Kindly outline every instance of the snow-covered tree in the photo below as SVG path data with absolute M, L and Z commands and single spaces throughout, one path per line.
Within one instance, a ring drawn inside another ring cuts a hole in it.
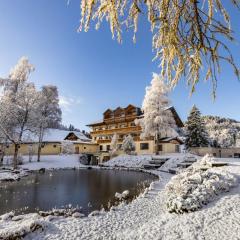
M 185 145 L 187 149 L 191 148 L 192 147 L 205 147 L 209 145 L 208 135 L 206 131 L 204 123 L 201 117 L 201 114 L 198 108 L 194 105 L 192 109 L 191 110 L 186 123 L 185 122 L 186 136 Z
M 115 156 L 118 149 L 118 138 L 119 138 L 117 134 L 115 133 L 112 138 L 111 140 L 110 147 L 110 151 L 111 157 Z
M 74 154 L 75 152 L 74 144 L 72 142 L 68 141 L 63 141 L 61 144 L 62 149 L 62 153 L 65 154 Z
M 27 57 L 21 57 L 16 65 L 10 70 L 9 77 L 5 79 L 2 79 L 1 84 L 2 85 L 4 86 L 4 94 L 9 96 L 13 101 L 16 96 L 15 95 L 19 90 L 19 88 L 25 84 L 30 74 L 30 73 L 34 71 L 34 67 L 33 65 L 29 63 L 29 61 Z
M 221 60 L 231 65 L 235 74 L 239 79 L 239 69 L 235 64 L 227 41 L 234 41 L 233 32 L 230 25 L 230 17 L 228 10 L 232 11 L 231 7 L 233 6 L 240 10 L 240 0 L 210 0 L 206 1 L 192 0 L 165 0 L 147 1 L 127 0 L 103 1 L 81 0 L 81 20 L 79 30 L 88 31 L 92 24 L 91 20 L 95 22 L 97 30 L 105 19 L 108 22 L 114 39 L 116 35 L 118 41 L 121 42 L 124 29 L 128 28 L 133 29 L 133 40 L 135 41 L 140 19 L 147 19 L 151 28 L 152 36 L 152 48 L 155 52 L 155 59 L 159 60 L 161 69 L 161 74 L 166 77 L 172 86 L 175 86 L 183 75 L 190 87 L 192 92 L 195 90 L 195 86 L 199 81 L 203 67 L 206 67 L 205 76 L 206 80 L 210 79 L 213 85 L 213 91 L 215 94 L 217 78 L 221 68 Z M 146 18 L 140 18 L 146 14 Z M 140 24 L 145 27 L 147 24 Z
M 132 136 L 130 135 L 129 135 L 125 137 L 122 144 L 122 150 L 127 154 L 128 154 L 135 150 L 135 144 Z
M 59 106 L 58 90 L 56 86 L 48 85 L 47 86 L 43 86 L 41 92 L 39 92 L 38 107 L 37 105 L 36 114 L 37 124 L 36 128 L 38 137 L 38 154 L 37 161 L 40 161 L 41 149 L 43 148 L 41 148 L 43 137 L 47 129 L 53 126 L 58 126 L 61 121 L 61 110 Z
M 27 83 L 28 76 L 32 72 L 34 68 L 29 62 L 27 58 L 23 57 L 19 61 L 15 67 L 11 70 L 8 78 L 1 82 L 4 87 L 3 93 L 0 100 L 0 131 L 4 134 L 8 141 L 12 143 L 14 147 L 13 167 L 17 168 L 18 151 L 24 132 L 31 131 L 36 123 L 35 115 L 37 103 L 37 97 L 38 95 L 33 83 Z
M 174 118 L 172 112 L 168 109 L 170 105 L 170 102 L 168 97 L 169 89 L 162 78 L 157 74 L 153 72 L 153 78 L 151 82 L 151 86 L 147 87 L 145 96 L 142 107 L 144 114 L 143 118 L 136 120 L 136 124 L 140 124 L 142 131 L 141 138 L 154 137 L 156 141 L 156 146 L 158 145 L 159 139 L 163 137 L 167 137 L 176 136 L 177 134 L 175 130 L 176 126 Z M 156 148 L 157 153 L 157 147 Z
M 0 130 L 4 133 L 7 138 L 14 146 L 14 151 L 13 164 L 14 168 L 17 168 L 17 160 L 19 147 L 22 141 L 23 133 L 31 131 L 35 128 L 36 122 L 35 113 L 37 105 L 37 93 L 33 84 L 28 84 L 22 85 L 14 95 L 14 100 L 12 99 L 13 95 L 9 96 L 10 95 L 5 95 L 1 98 L 0 103 Z

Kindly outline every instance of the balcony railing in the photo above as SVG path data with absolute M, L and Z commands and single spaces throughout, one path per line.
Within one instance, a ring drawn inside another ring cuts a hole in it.
M 116 133 L 121 134 L 125 134 L 135 132 L 139 132 L 141 131 L 141 127 L 139 126 L 135 126 L 131 127 L 117 128 L 111 129 L 99 130 L 90 132 L 91 135 L 108 134 L 112 134 Z
M 108 143 L 110 144 L 111 143 L 111 139 L 99 139 L 95 141 L 99 144 Z M 141 140 L 140 137 L 133 137 L 133 140 L 136 141 L 140 141 Z M 121 144 L 122 143 L 124 139 L 123 138 L 119 138 L 121 139 L 118 139 L 118 143 Z M 149 139 L 151 138 L 147 139 L 145 140 L 151 140 Z

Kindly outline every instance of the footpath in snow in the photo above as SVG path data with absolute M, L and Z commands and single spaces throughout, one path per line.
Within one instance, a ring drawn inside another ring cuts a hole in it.
M 128 205 L 124 203 L 117 207 L 113 207 L 109 212 L 99 212 L 88 217 L 81 218 L 71 217 L 66 218 L 62 217 L 41 217 L 35 214 L 29 214 L 21 217 L 17 220 L 13 217 L 8 215 L 2 216 L 0 222 L 0 237 L 15 231 L 21 232 L 26 235 L 26 239 L 127 239 L 187 239 L 217 239 L 225 240 L 230 239 L 240 239 L 240 233 L 239 229 L 240 223 L 240 189 L 239 185 L 227 192 L 218 196 L 206 206 L 194 212 L 185 213 L 181 214 L 171 213 L 167 210 L 166 203 L 168 197 L 165 185 L 170 181 L 173 175 L 155 170 L 153 172 L 158 174 L 160 178 L 159 181 L 153 183 L 147 191 Z M 118 157 L 106 163 L 110 166 L 125 166 L 129 168 L 133 166 L 128 162 L 132 162 L 134 167 L 143 165 L 149 156 L 130 156 L 125 157 Z M 218 168 L 218 171 L 226 171 L 230 174 L 234 174 L 237 180 L 240 176 L 240 159 L 226 159 L 230 165 Z M 182 160 L 183 155 L 175 155 L 169 160 L 176 166 L 176 159 Z M 168 166 L 172 167 L 168 161 Z M 141 163 L 141 159 L 145 159 Z M 166 166 L 161 167 L 166 169 Z

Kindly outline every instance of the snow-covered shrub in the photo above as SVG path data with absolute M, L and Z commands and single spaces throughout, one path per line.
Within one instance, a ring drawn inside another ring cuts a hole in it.
M 129 135 L 125 137 L 122 144 L 122 149 L 125 153 L 129 154 L 135 150 L 135 144 L 132 136 L 130 135 Z
M 117 151 L 119 150 L 118 145 L 118 135 L 115 133 L 112 138 L 110 146 L 110 152 L 111 158 L 117 156 Z
M 168 211 L 171 212 L 181 213 L 186 212 L 195 211 L 208 203 L 213 200 L 216 196 L 223 192 L 227 192 L 232 187 L 236 185 L 237 181 L 236 177 L 232 174 L 220 168 L 209 168 L 207 171 L 205 167 L 206 167 L 211 159 L 208 155 L 204 158 L 185 171 L 172 178 L 170 182 L 166 185 L 167 199 L 166 203 Z
M 126 190 L 121 193 L 116 192 L 115 194 L 115 198 L 121 201 L 122 200 L 127 199 L 128 198 L 130 193 L 129 190 Z
M 72 142 L 64 141 L 63 141 L 61 145 L 62 149 L 62 154 L 73 154 L 75 153 L 74 144 Z

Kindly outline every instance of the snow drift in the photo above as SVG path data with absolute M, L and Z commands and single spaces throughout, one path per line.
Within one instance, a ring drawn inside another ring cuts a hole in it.
M 27 235 L 36 231 L 42 231 L 50 224 L 49 222 L 44 220 L 37 214 L 31 214 L 15 216 L 13 212 L 12 212 L 5 214 L 0 217 L 0 239 L 8 240 L 13 239 L 21 239 Z

